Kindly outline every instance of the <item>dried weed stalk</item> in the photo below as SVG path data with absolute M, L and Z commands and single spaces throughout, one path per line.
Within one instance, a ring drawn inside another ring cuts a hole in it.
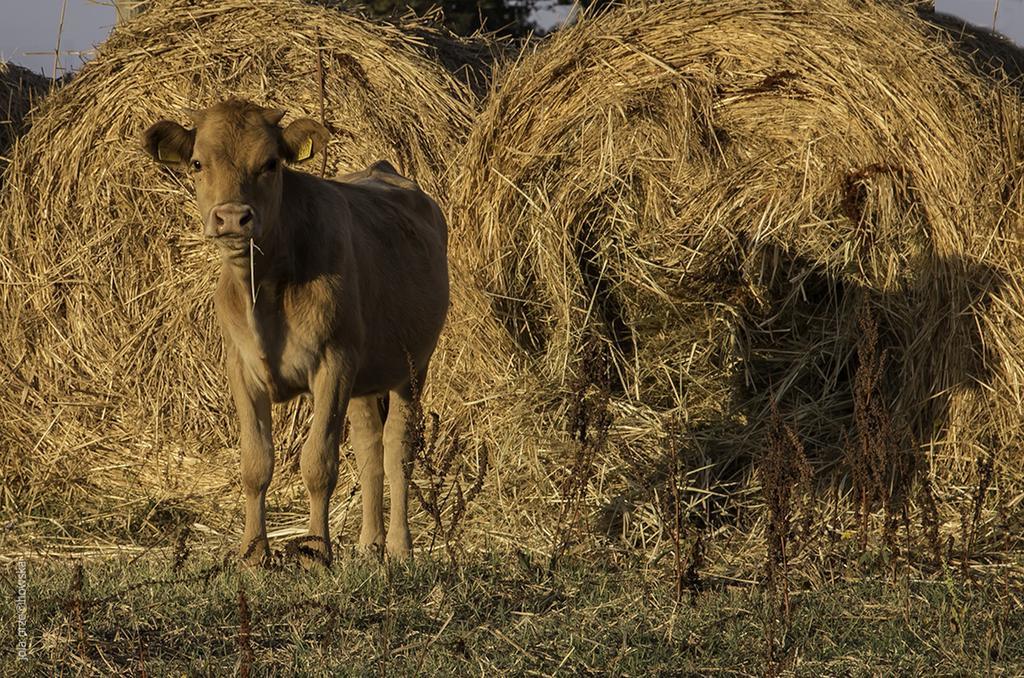
M 888 349 L 879 350 L 879 326 L 866 300 L 861 307 L 858 320 L 860 332 L 857 341 L 858 366 L 854 378 L 854 434 L 852 438 L 846 433 L 846 463 L 852 478 L 859 529 L 859 543 L 862 551 L 866 548 L 871 513 L 880 505 L 884 513 L 883 533 L 885 545 L 895 565 L 899 550 L 896 534 L 899 518 L 905 512 L 910 493 L 914 458 L 900 447 L 898 434 L 889 403 L 885 400 L 886 387 L 885 382 L 889 359 Z
M 977 478 L 972 499 L 969 524 L 966 518 L 966 504 L 961 515 L 962 545 L 961 567 L 964 574 L 968 574 L 968 563 L 974 551 L 976 544 L 984 500 L 994 478 L 995 454 L 990 450 L 984 454 L 977 457 L 975 464 Z
M 917 497 L 920 513 L 921 526 L 926 546 L 931 553 L 932 563 L 935 567 L 941 567 L 944 561 L 943 554 L 943 548 L 939 531 L 940 519 L 931 480 L 926 474 L 922 474 Z
M 769 517 L 767 540 L 766 575 L 769 592 L 778 599 L 782 618 L 787 625 L 790 618 L 789 571 L 790 557 L 790 543 L 794 536 L 793 524 L 796 511 L 794 500 L 797 493 L 809 494 L 813 473 L 805 453 L 801 439 L 790 425 L 785 422 L 773 404 L 766 448 L 758 468 Z
M 766 674 L 770 676 L 779 675 L 793 658 L 787 642 L 792 616 L 789 581 L 791 559 L 794 554 L 793 546 L 799 537 L 805 544 L 810 528 L 810 497 L 812 490 L 813 471 L 807 458 L 802 441 L 792 426 L 785 422 L 773 402 L 765 449 L 758 465 L 758 470 L 769 518 L 765 570 L 769 599 L 768 619 L 764 622 Z M 796 522 L 797 512 L 803 512 L 805 519 L 797 528 Z M 798 503 L 799 494 L 804 498 Z
M 189 525 L 183 525 L 180 529 L 177 536 L 173 553 L 173 558 L 172 571 L 176 573 L 180 572 L 191 553 L 191 548 L 188 542 L 191 533 L 191 529 Z
M 70 603 L 72 610 L 78 644 L 78 652 L 80 656 L 86 657 L 86 636 L 83 617 L 83 613 L 85 605 L 83 601 L 84 575 L 84 568 L 80 562 L 76 562 L 74 567 L 72 580 L 70 590 Z
M 429 426 L 422 410 L 419 384 L 413 375 L 410 382 L 413 391 L 411 425 L 407 433 L 413 453 L 404 466 L 412 493 L 422 509 L 433 519 L 433 528 L 429 550 L 431 554 L 440 536 L 451 561 L 455 561 L 455 540 L 470 506 L 480 495 L 489 465 L 489 455 L 487 446 L 479 446 L 475 473 L 470 474 L 464 469 L 470 457 L 465 439 L 457 429 L 444 442 L 440 442 L 440 418 L 435 412 L 429 412 Z M 422 471 L 422 481 L 418 482 L 415 476 L 416 467 Z M 409 357 L 411 375 L 416 374 Z M 468 483 L 468 490 L 463 490 L 463 482 Z
M 240 585 L 238 596 L 239 630 L 237 640 L 240 658 L 239 671 L 242 678 L 249 678 L 253 665 L 253 652 L 251 642 L 251 616 L 247 598 L 244 590 Z
M 596 460 L 604 456 L 607 447 L 612 418 L 610 410 L 611 389 L 611 375 L 607 349 L 599 340 L 591 336 L 584 343 L 580 371 L 571 384 L 573 398 L 568 415 L 569 433 L 572 446 L 572 460 L 568 473 L 559 486 L 560 510 L 556 524 L 555 541 L 549 562 L 549 570 L 553 570 L 569 545 L 572 531 L 577 527 L 580 519 L 582 498 L 596 471 Z
M 672 543 L 674 600 L 681 603 L 684 592 L 688 592 L 692 598 L 702 590 L 704 585 L 699 573 L 704 564 L 704 533 L 690 517 L 684 505 L 685 480 L 686 476 L 683 455 L 684 425 L 679 417 L 674 417 L 667 426 L 670 466 L 669 491 L 662 494 L 660 500 L 655 502 L 655 509 L 662 525 Z M 694 533 L 684 554 L 688 531 Z

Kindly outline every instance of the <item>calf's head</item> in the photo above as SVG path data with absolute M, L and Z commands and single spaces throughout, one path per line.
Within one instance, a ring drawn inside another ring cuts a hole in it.
M 160 120 L 149 127 L 143 134 L 143 148 L 158 162 L 190 172 L 194 180 L 197 202 L 204 225 L 204 234 L 215 241 L 225 255 L 238 255 L 247 252 L 250 238 L 262 242 L 278 224 L 282 202 L 282 163 L 304 163 L 325 147 L 329 134 L 322 125 L 308 118 L 301 118 L 282 128 L 280 124 L 285 111 L 264 108 L 242 100 L 230 99 L 204 110 L 188 112 L 195 127 L 187 128 L 170 120 Z

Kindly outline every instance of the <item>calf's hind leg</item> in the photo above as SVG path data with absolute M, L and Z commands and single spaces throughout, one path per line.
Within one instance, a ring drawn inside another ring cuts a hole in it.
M 384 451 L 382 438 L 383 426 L 377 396 L 351 398 L 348 408 L 348 417 L 350 425 L 350 438 L 356 459 L 358 479 L 362 497 L 362 526 L 359 539 L 359 546 L 366 549 L 372 549 L 381 554 L 385 539 L 382 504 L 384 471 L 383 466 Z
M 422 390 L 426 374 L 424 369 L 416 379 L 416 389 L 407 384 L 390 392 L 389 408 L 384 430 L 384 467 L 390 487 L 390 513 L 386 544 L 387 554 L 392 557 L 408 558 L 412 551 L 412 542 L 408 522 L 408 495 L 409 479 L 406 472 L 408 464 L 412 459 L 413 451 L 409 435 L 414 424 L 415 404 L 413 400 Z

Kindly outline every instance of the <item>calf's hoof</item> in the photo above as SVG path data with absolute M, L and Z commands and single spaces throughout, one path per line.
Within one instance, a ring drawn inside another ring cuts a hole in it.
M 384 547 L 383 543 L 376 541 L 364 544 L 360 543 L 357 548 L 357 554 L 362 558 L 378 562 L 382 562 L 384 558 Z
M 330 557 L 319 553 L 312 554 L 303 552 L 299 555 L 298 560 L 300 567 L 305 571 L 309 572 L 324 569 L 329 569 L 332 561 Z
M 291 542 L 288 547 L 289 554 L 295 556 L 299 564 L 304 570 L 308 571 L 320 568 L 329 568 L 332 561 L 330 544 L 320 536 L 308 535 Z
M 240 548 L 240 558 L 243 564 L 248 566 L 259 567 L 267 565 L 270 559 L 270 552 L 268 540 L 265 536 L 259 536 L 243 542 Z
M 412 556 L 412 543 L 410 535 L 406 534 L 397 536 L 393 538 L 389 535 L 386 548 L 387 557 L 392 560 L 409 560 Z

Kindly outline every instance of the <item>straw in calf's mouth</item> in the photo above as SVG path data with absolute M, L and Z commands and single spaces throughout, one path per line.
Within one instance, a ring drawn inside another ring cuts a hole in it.
M 250 286 L 253 306 L 256 304 L 258 293 L 258 287 L 255 282 L 254 263 L 254 250 L 263 254 L 259 247 L 255 245 L 253 238 L 249 238 L 249 245 L 250 281 Z

